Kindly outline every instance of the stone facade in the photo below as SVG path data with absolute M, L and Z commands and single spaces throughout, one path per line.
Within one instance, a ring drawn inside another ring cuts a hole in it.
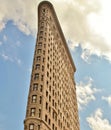
M 33 64 L 31 77 L 29 93 L 27 105 L 26 117 L 24 121 L 24 130 L 79 130 L 78 109 L 77 105 L 76 92 L 75 82 L 73 77 L 76 70 L 68 48 L 62 31 L 58 20 L 53 7 L 51 3 L 44 1 L 39 4 L 38 11 L 38 31 L 36 44 L 35 49 Z

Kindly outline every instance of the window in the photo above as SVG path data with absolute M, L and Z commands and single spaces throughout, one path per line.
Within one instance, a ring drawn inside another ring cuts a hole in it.
M 34 130 L 34 124 L 29 124 L 29 130 Z
M 45 58 L 43 58 L 43 62 L 45 62 Z
M 39 104 L 40 103 L 41 105 L 42 101 L 42 96 L 40 96 Z
M 37 52 L 39 54 L 43 51 L 40 49 L 38 49 Z
M 35 69 L 39 70 L 40 68 L 40 64 L 36 64 Z
M 41 36 L 43 33 L 43 31 L 40 31 Z
M 48 108 L 48 103 L 46 101 L 46 111 Z
M 39 40 L 42 40 L 44 38 L 41 36 L 40 35 Z M 38 45 L 40 44 L 39 42 Z
M 50 67 L 50 72 L 52 72 L 52 69 Z
M 48 55 L 48 59 L 49 61 L 49 57 Z
M 42 11 L 44 14 L 46 10 L 45 11 L 45 7 Z
M 52 105 L 54 106 L 54 98 L 52 101 Z
M 40 47 L 42 47 L 42 42 L 39 42 L 38 45 Z
M 47 123 L 47 115 L 45 115 L 45 120 Z
M 35 108 L 31 108 L 31 113 L 30 114 L 31 116 L 35 116 L 35 111 L 36 109 Z
M 44 48 L 46 48 L 46 44 L 44 44 Z
M 54 123 L 52 126 L 52 130 L 54 130 Z
M 47 64 L 47 68 L 49 68 L 49 64 Z
M 53 72 L 53 79 L 55 75 Z
M 41 25 L 44 25 L 44 22 L 41 22 Z
M 44 86 L 40 85 L 40 92 L 42 92 L 43 87 Z
M 48 124 L 50 125 L 50 121 L 51 122 L 49 118 Z
M 49 94 L 49 101 L 51 101 L 51 96 Z
M 51 113 L 51 107 L 49 107 L 49 113 Z
M 43 81 L 44 77 L 45 76 L 41 75 L 41 81 Z
M 38 90 L 38 84 L 33 84 L 33 91 L 36 90 Z
M 43 54 L 45 55 L 45 50 L 43 50 Z
M 36 103 L 37 97 L 37 95 L 33 95 L 32 98 L 32 102 L 35 103 Z
M 49 72 L 47 72 L 47 77 L 49 77 Z
M 39 73 L 36 73 L 34 76 L 34 80 L 38 80 L 39 78 Z
M 48 86 L 48 82 L 47 80 L 47 84 Z
M 40 61 L 41 57 L 39 56 L 37 56 L 37 61 Z
M 55 121 L 57 121 L 57 114 L 55 112 Z
M 49 90 L 51 93 L 51 86 L 49 86 Z
M 48 91 L 46 91 L 46 97 L 48 97 Z
M 44 71 L 44 66 L 42 66 L 42 71 Z
M 52 92 L 52 93 L 54 97 L 54 89 Z
M 38 125 L 38 130 L 40 130 L 40 125 Z
M 39 109 L 39 119 L 41 116 L 41 109 Z

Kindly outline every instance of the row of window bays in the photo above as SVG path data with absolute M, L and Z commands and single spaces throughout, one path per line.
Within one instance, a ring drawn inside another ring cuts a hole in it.
M 34 125 L 34 123 L 30 123 L 29 126 L 29 130 L 40 130 L 40 125 Z M 52 130 L 57 130 L 57 128 L 54 124 L 53 122 L 52 124 Z M 65 126 L 64 125 L 63 130 L 66 130 Z M 25 126 L 25 129 L 27 130 L 27 126 Z M 50 120 L 48 121 L 49 123 L 50 125 Z M 61 127 L 62 129 L 62 124 Z M 45 128 L 44 130 L 46 130 Z M 47 117 L 46 118 L 47 120 Z M 68 127 L 68 129 L 69 129 L 69 128 Z M 71 128 L 71 130 L 72 130 L 72 129 Z
M 40 74 L 39 73 L 35 73 L 34 78 L 34 80 L 39 80 Z M 39 70 L 40 68 L 40 66 L 41 64 L 36 64 L 36 69 Z M 47 76 L 48 78 L 49 76 L 51 81 L 51 77 L 49 75 L 49 72 L 47 72 Z M 44 75 L 41 75 L 41 81 L 43 81 L 43 79 Z M 49 70 L 49 66 L 52 66 L 48 64 L 47 63 L 47 67 Z M 44 66 L 42 65 L 42 71 L 44 71 Z M 36 85 L 37 86 L 39 85 L 35 84 L 34 84 L 34 90 Z M 50 69 L 50 74 L 51 72 L 51 67 Z M 59 96 L 59 92 L 58 90 L 58 94 Z M 60 94 L 60 98 L 61 100 L 61 96 Z M 61 108 L 61 104 L 60 102 L 60 106 Z M 61 78 L 60 81 L 62 80 Z M 51 85 L 50 88 L 51 90 Z M 61 86 L 60 89 L 61 91 Z M 65 77 L 64 75 L 63 77 Z M 48 59 L 49 61 L 49 58 Z M 54 68 L 54 65 L 53 66 Z M 53 70 L 54 70 L 54 69 L 53 68 Z M 63 72 L 63 71 L 62 70 L 62 72 Z M 53 76 L 54 78 L 54 75 Z M 67 81 L 66 80 L 66 82 L 67 82 Z M 56 95 L 56 94 L 55 93 L 55 95 Z M 65 104 L 65 101 L 64 102 Z M 59 102 L 58 103 L 59 105 Z
M 43 119 L 47 124 L 47 126 L 48 124 L 50 128 L 52 122 L 52 127 L 54 123 L 54 127 L 55 126 L 58 124 L 59 127 L 61 128 L 65 126 L 67 126 L 68 129 L 70 126 L 70 119 L 68 119 L 66 120 L 63 116 L 63 122 L 60 117 L 59 119 L 57 115 L 57 114 L 53 108 L 52 117 L 48 114 L 47 113 L 44 115 L 44 119 Z M 30 116 L 32 117 L 36 117 L 36 115 L 38 119 L 41 120 L 41 109 L 38 109 L 37 114 L 36 112 L 36 108 L 31 108 Z M 58 118 L 58 119 L 57 120 L 57 118 Z
M 69 62 L 70 62 L 67 57 L 67 55 L 64 48 L 64 44 L 63 46 L 64 43 L 60 42 L 63 40 L 60 38 L 60 34 L 58 34 L 57 29 L 54 24 L 53 26 L 52 24 L 52 26 L 51 28 L 51 24 L 46 22 L 47 21 L 42 21 L 38 24 L 40 24 L 39 26 L 40 28 L 39 29 L 37 42 L 38 40 L 38 47 L 39 46 L 43 45 L 42 44 L 42 42 L 39 42 L 40 41 L 46 42 L 50 44 L 48 44 L 49 48 L 50 46 L 53 47 L 49 50 L 47 51 L 49 51 L 53 50 L 53 52 L 52 56 L 54 56 L 54 52 L 55 50 L 55 56 L 60 54 L 58 52 L 62 52 L 61 56 L 62 56 L 68 69 L 69 69 L 69 72 L 72 73 L 72 77 L 73 76 L 72 69 L 73 71 L 72 67 Z M 58 62 L 60 56 L 58 56 L 57 59 Z M 57 52 L 56 51 L 56 50 L 60 50 Z M 47 39 L 45 38 L 48 37 Z M 39 49 L 38 52 L 40 51 Z
M 61 108 L 62 104 L 67 104 L 68 98 L 66 101 L 62 99 L 66 99 L 64 98 L 67 97 L 67 88 L 65 88 L 66 87 L 65 84 L 63 85 L 65 86 L 64 88 L 61 88 L 64 86 L 62 86 L 58 83 L 58 85 L 56 85 L 56 81 L 55 83 L 53 79 L 53 82 L 52 82 L 49 80 L 46 81 L 46 88 L 45 86 L 46 90 L 46 99 L 48 99 L 46 103 L 46 110 L 47 108 L 49 113 L 51 112 L 51 108 L 50 106 L 56 107 L 55 108 L 56 111 L 58 105 L 59 107 L 60 105 L 60 110 Z M 39 83 L 35 82 L 35 83 L 33 82 L 30 88 L 31 88 L 30 93 L 31 91 L 30 100 L 29 98 L 29 103 L 36 103 L 37 101 L 37 97 L 38 99 L 38 103 L 42 104 L 40 103 L 42 103 L 42 98 L 43 88 L 44 90 L 43 86 L 43 82 L 37 82 Z M 62 114 L 59 109 L 58 111 L 58 115 L 60 115 L 62 119 Z M 47 72 L 47 80 L 48 78 L 49 74 Z M 73 96 L 72 100 L 72 102 L 74 98 Z M 57 99 L 59 99 L 58 101 L 57 103 Z M 65 114 L 66 112 L 64 108 Z M 71 90 L 70 90 L 71 92 L 73 91 Z M 50 84 L 52 83 L 52 85 Z M 56 103 L 55 101 L 56 99 Z M 63 90 L 64 89 L 64 92 Z M 56 91 L 57 90 L 59 91 Z M 65 105 L 64 106 L 65 108 Z
M 51 123 L 51 119 L 49 119 L 47 115 L 45 115 L 45 119 L 44 119 L 50 129 L 55 130 L 57 130 L 57 124 L 53 122 L 54 123 Z M 29 123 L 29 126 L 25 125 L 25 130 L 40 130 L 41 126 L 40 124 L 36 125 L 33 123 Z M 69 130 L 67 129 L 73 130 L 73 129 L 69 127 L 72 126 L 72 124 L 70 125 L 68 122 L 65 126 L 62 122 L 59 121 L 61 120 L 58 120 L 58 127 L 62 130 Z M 73 128 L 77 129 L 78 128 L 78 124 L 76 122 L 75 124 L 73 123 Z M 26 128 L 30 127 L 29 128 L 29 129 Z M 43 129 L 46 130 L 48 129 Z
M 58 61 L 59 61 L 59 64 L 60 64 L 62 65 L 58 67 L 60 68 L 56 69 L 55 65 L 49 64 L 47 64 L 47 68 L 49 68 L 50 65 L 51 69 L 50 67 L 50 73 L 51 73 L 53 69 L 54 73 L 53 71 L 53 78 L 54 76 L 54 75 L 57 71 L 58 73 L 58 75 L 61 74 L 61 72 L 65 72 L 63 71 L 62 70 L 61 68 L 63 67 L 64 63 L 61 63 L 60 62 L 62 62 L 62 60 L 60 61 L 59 60 L 55 58 L 57 62 Z M 37 63 L 33 68 L 36 70 L 40 70 L 40 68 L 43 72 L 44 70 L 44 64 L 42 66 L 41 63 Z M 34 76 L 34 80 L 38 80 L 40 76 L 39 73 L 36 73 L 32 76 Z M 40 60 L 42 56 L 40 54 L 39 57 L 37 53 L 37 61 L 41 61 Z M 64 76 L 63 74 L 63 77 L 60 78 L 59 81 L 60 79 L 60 81 L 64 79 L 64 80 L 68 80 L 67 79 L 63 78 L 68 76 L 66 75 Z M 49 53 L 48 52 L 49 56 L 46 58 L 48 58 L 48 62 L 50 58 L 48 57 L 51 57 L 50 52 L 52 51 L 48 51 Z M 44 75 L 41 75 L 41 79 L 43 82 L 43 79 Z M 50 49 L 51 49 L 50 46 L 50 44 L 48 44 Z M 57 79 L 55 75 L 55 81 Z M 48 74 L 49 72 L 48 73 L 47 71 L 47 75 L 50 75 Z M 51 63 L 51 59 L 50 62 L 48 63 Z M 61 69 L 60 73 L 59 72 L 59 69 L 60 71 Z M 44 56 L 43 59 L 45 59 Z M 54 68 L 51 67 L 52 65 L 53 67 Z M 60 57 L 59 55 L 58 57 Z M 44 60 L 42 61 L 44 62 Z M 38 43 L 39 45 L 39 42 Z M 42 46 L 42 43 L 41 44 Z M 52 46 L 52 45 L 51 44 L 51 46 Z M 55 50 L 56 50 L 56 49 L 55 48 Z M 35 55 L 35 57 L 36 57 L 36 56 Z M 54 71 L 54 70 L 55 70 L 56 71 Z M 34 70 L 34 72 L 35 72 L 35 71 Z M 51 80 L 51 77 L 50 78 Z M 59 78 L 59 76 L 58 77 Z
M 39 105 L 42 104 L 43 97 L 45 96 L 46 102 L 46 103 L 45 107 L 48 113 L 51 114 L 51 110 L 52 108 L 55 109 L 56 112 L 61 119 L 63 116 L 63 115 L 67 114 L 66 116 L 67 118 L 71 115 L 68 115 L 69 112 L 65 112 L 67 111 L 65 110 L 69 109 L 71 109 L 66 106 L 64 105 L 63 109 L 62 109 L 62 105 L 65 104 L 67 104 L 67 101 L 62 100 L 64 99 L 61 100 L 61 93 L 59 98 L 59 92 L 57 96 L 57 93 L 55 91 L 55 89 L 52 89 L 51 85 L 48 90 L 48 87 L 45 88 L 47 88 L 46 90 L 46 94 L 43 96 L 42 97 L 43 93 L 43 85 L 39 85 L 39 87 L 37 83 L 34 83 L 32 87 L 31 88 L 31 92 L 29 96 L 28 104 L 33 104 L 31 105 L 36 104 L 34 105 L 39 104 Z M 31 113 L 33 109 L 31 110 L 30 110 L 29 114 L 32 115 Z M 64 110 L 63 114 L 62 114 L 61 110 L 63 110 Z M 73 105 L 70 100 L 69 102 L 68 100 L 69 104 L 71 103 Z M 63 95 L 63 98 L 65 98 L 65 95 Z M 52 96 L 51 93 L 51 88 L 52 90 Z M 64 92 L 63 90 L 62 94 Z M 65 108 L 67 107 L 68 108 L 67 109 Z M 48 81 L 47 84 L 48 86 Z M 74 100 L 73 98 L 72 101 Z M 58 102 L 57 100 L 58 98 Z M 58 107 L 59 106 L 61 107 Z M 40 116 L 40 113 L 39 114 Z
M 37 45 L 37 51 L 35 52 L 35 55 L 37 55 L 37 61 L 39 61 L 35 66 L 35 68 L 36 70 L 40 70 L 40 67 L 42 69 L 42 71 L 44 71 L 44 64 L 42 65 L 42 67 L 41 67 L 41 63 L 40 64 L 38 64 L 41 61 L 41 58 L 43 58 L 42 62 L 44 63 L 45 62 L 45 54 L 47 53 L 45 52 L 46 49 L 45 48 L 46 48 L 46 44 L 43 44 L 43 37 L 42 36 L 39 37 L 39 41 Z M 55 54 L 57 53 L 56 50 L 59 49 L 59 48 L 56 49 L 54 46 L 54 44 L 51 43 L 51 44 L 48 44 L 48 46 L 49 46 L 50 50 L 48 50 L 48 54 L 50 54 L 50 52 L 52 52 L 52 50 L 54 50 L 55 49 L 55 53 L 54 53 L 54 51 L 53 51 L 53 54 L 52 54 L 54 56 L 55 55 L 55 57 L 54 58 L 58 61 L 58 59 L 57 59 Z M 34 78 L 36 80 L 39 79 L 40 76 L 39 73 L 35 73 Z M 34 104 L 35 101 L 37 97 L 36 97 L 37 95 L 32 95 L 32 100 Z M 44 75 L 41 75 L 41 81 L 43 81 L 43 77 Z M 44 43 L 45 43 L 46 39 L 44 38 Z M 38 54 L 44 54 L 42 56 Z M 50 39 L 48 39 L 49 40 L 49 43 L 50 43 Z M 51 59 L 51 55 L 49 55 Z M 40 33 L 43 34 L 43 32 Z M 53 48 L 52 48 L 52 45 L 53 45 Z M 37 85 L 34 85 L 34 86 L 37 86 Z M 44 56 L 44 57 L 41 57 Z M 46 65 L 49 66 L 49 65 Z M 42 49 L 44 49 L 42 50 Z M 49 57 L 48 58 L 49 59 Z M 36 88 L 34 87 L 34 88 Z M 40 91 L 42 91 L 40 90 Z M 50 34 L 49 35 L 50 35 Z M 52 40 L 52 39 L 51 39 Z M 41 41 L 42 41 L 42 42 Z M 52 44 L 52 45 L 51 44 Z M 58 47 L 58 46 L 57 46 Z M 62 65 L 61 65 L 62 66 Z M 54 67 L 54 66 L 53 67 Z M 59 68 L 60 69 L 60 68 Z M 42 87 L 43 87 L 43 86 Z M 61 96 L 60 97 L 61 97 Z
M 38 54 L 36 55 L 41 54 L 45 55 L 46 54 L 45 50 L 41 51 L 43 50 L 40 48 L 44 47 L 44 49 L 46 48 L 46 44 L 42 45 L 42 42 L 38 42 L 38 48 L 36 52 L 34 52 Z M 31 103 L 32 101 L 32 103 L 36 103 L 37 99 L 37 96 L 39 95 L 32 95 Z M 48 102 L 46 102 L 46 111 L 47 109 L 50 114 L 51 110 L 51 107 L 49 106 L 48 108 L 49 103 L 48 105 Z M 49 123 L 50 126 L 50 121 L 51 123 L 50 118 L 49 120 L 47 114 L 45 114 L 45 121 Z M 33 89 L 33 91 L 37 91 L 38 89 L 38 84 L 34 84 Z M 36 64 L 35 68 L 36 70 L 40 70 L 40 64 Z M 35 108 L 31 108 L 31 114 L 33 117 L 35 110 Z M 43 85 L 40 85 L 39 91 L 42 92 L 43 90 Z M 35 80 L 37 78 L 38 80 L 39 76 L 39 73 L 36 73 L 35 76 Z M 39 41 L 43 41 L 43 37 L 41 35 L 39 38 Z M 38 61 L 42 60 L 41 59 L 41 56 L 39 57 L 38 55 L 37 60 Z M 40 34 L 43 35 L 43 34 L 48 35 L 42 31 L 40 31 Z M 40 117 L 41 109 L 39 109 L 38 116 L 39 117 Z M 53 117 L 56 117 L 55 118 L 56 121 L 57 119 L 56 113 L 55 116 L 54 115 L 54 113 L 52 113 Z M 40 100 L 42 99 L 40 95 L 39 98 L 39 102 L 41 105 L 41 101 Z M 44 67 L 43 64 L 41 68 L 42 70 L 43 71 L 44 71 Z M 52 106 L 54 106 L 54 98 L 52 101 Z M 48 91 L 46 91 L 46 97 L 48 97 Z M 59 120 L 59 124 L 62 128 L 62 125 Z M 52 49 L 48 50 L 48 53 L 52 52 L 51 51 L 51 50 Z M 51 101 L 51 96 L 49 96 L 49 101 Z M 52 124 L 52 126 L 53 130 L 54 130 L 54 124 Z M 51 85 L 49 88 L 49 91 L 51 91 Z M 54 96 L 54 89 L 52 92 L 53 94 L 52 95 Z M 45 37 L 44 39 L 44 43 L 46 41 Z M 49 41 L 50 42 L 50 38 L 48 39 Z M 54 53 L 53 51 L 53 55 L 54 57 Z M 55 130 L 57 129 L 55 126 Z M 61 112 L 60 116 L 62 114 Z M 49 45 L 50 48 L 50 43 Z M 54 51 L 54 46 L 53 49 Z M 47 75 L 48 77 L 48 72 Z M 60 98 L 61 100 L 61 95 Z M 56 104 L 55 107 L 56 109 Z M 43 29 L 43 26 L 42 27 Z M 50 37 L 50 34 L 49 35 Z
M 45 119 L 44 119 L 50 129 L 55 130 L 57 130 L 57 124 L 53 122 L 54 123 L 51 123 L 51 119 L 49 119 L 47 115 L 45 115 Z M 62 122 L 61 123 L 59 119 L 58 122 L 58 126 L 61 130 L 65 130 L 70 129 L 72 130 L 70 127 L 69 123 L 68 123 L 64 126 Z M 34 123 L 30 123 L 29 126 L 29 130 L 36 130 L 35 126 L 36 127 L 38 127 L 37 130 L 40 130 L 40 127 L 42 126 L 38 125 L 34 125 Z M 27 130 L 27 126 L 25 126 L 25 129 Z M 77 125 L 76 124 L 76 126 L 77 126 Z M 45 128 L 45 130 L 46 130 L 46 129 Z
M 46 58 L 47 58 L 47 67 L 48 69 L 50 65 L 50 74 L 53 70 L 53 76 L 54 74 L 54 73 L 58 72 L 58 73 L 62 74 L 60 73 L 65 71 L 63 70 L 68 68 L 65 67 L 65 62 L 60 58 L 61 56 L 60 55 L 56 56 L 55 54 L 55 56 L 52 60 L 51 56 L 52 58 L 52 54 L 50 52 L 52 52 L 48 50 L 49 54 L 48 52 L 48 56 L 47 57 L 42 55 L 37 54 L 37 56 L 36 54 L 34 60 L 34 64 L 33 69 L 35 74 L 36 70 L 39 70 L 44 71 L 44 67 Z M 34 76 L 34 78 L 35 80 L 39 78 L 39 74 L 36 73 Z M 67 76 L 67 73 L 64 74 L 66 74 L 65 77 Z M 39 49 L 40 51 L 42 50 L 40 49 Z M 41 60 L 42 58 L 42 62 Z M 68 70 L 64 70 L 66 71 Z
M 54 71 L 52 75 L 51 72 L 51 67 L 49 70 L 49 64 L 47 64 L 47 65 L 46 80 L 47 78 L 46 84 L 49 88 L 50 93 L 51 91 L 52 85 L 54 90 L 55 89 L 59 91 L 54 95 L 60 96 L 59 98 L 61 99 L 61 93 L 60 95 L 61 91 L 64 98 L 69 92 L 69 85 L 74 84 L 70 82 L 69 82 L 67 78 L 69 77 L 65 76 L 64 72 L 62 70 L 61 73 L 62 76 L 59 76 L 59 73 L 54 73 Z M 33 87 L 34 88 L 30 87 L 34 90 L 38 89 L 38 87 L 39 82 L 41 82 L 43 84 L 42 82 L 44 82 L 44 73 L 39 73 L 39 70 L 38 73 L 34 73 L 32 77 L 33 80 L 31 81 L 35 84 L 32 85 Z M 73 86 L 71 87 L 70 88 L 70 93 L 73 92 L 72 95 L 75 94 L 74 86 Z M 39 85 L 41 89 L 43 89 L 43 85 L 40 85 Z M 41 64 L 36 64 L 39 66 L 38 69 L 40 69 L 40 65 Z M 62 93 L 62 90 L 66 90 L 64 91 Z M 67 101 L 69 99 L 66 99 L 66 103 Z M 38 83 L 36 83 L 37 81 Z M 58 92 L 58 95 L 57 94 Z
M 58 98 L 58 105 L 59 107 L 59 104 L 61 109 L 61 105 L 62 103 L 65 107 L 68 101 L 72 102 L 71 103 L 71 104 L 75 104 L 74 99 L 76 99 L 75 95 L 76 96 L 74 92 L 73 92 L 74 90 L 69 87 L 70 88 L 66 88 L 66 87 L 67 86 L 63 85 L 60 86 L 58 82 L 58 85 L 55 84 L 57 83 L 53 81 L 53 83 L 48 81 L 47 79 L 46 84 L 47 85 L 43 85 L 43 83 L 38 83 L 40 82 L 36 83 L 32 83 L 30 90 L 30 93 L 34 95 L 37 94 L 39 95 L 41 93 L 42 95 L 43 89 L 46 90 L 46 97 L 50 96 L 49 97 L 49 99 L 55 98 L 57 100 Z M 32 99 L 36 97 L 35 96 L 33 97 L 32 98 Z M 70 94 L 70 99 L 69 97 Z M 70 93 L 69 91 L 70 89 Z M 49 101 L 51 101 L 50 99 Z
M 50 89 L 48 92 L 48 89 L 46 89 L 46 95 L 45 95 L 47 99 L 47 102 L 50 102 L 50 106 L 52 102 L 52 105 L 55 109 L 60 108 L 61 109 L 62 107 L 65 112 L 64 108 L 65 109 L 69 107 L 71 107 L 71 105 L 70 105 L 68 107 L 67 102 L 70 102 L 70 104 L 74 104 L 73 103 L 71 100 L 71 97 L 70 100 L 66 97 L 67 100 L 66 101 L 64 100 L 65 96 L 64 93 L 59 95 L 59 90 L 58 92 L 58 96 L 57 93 L 56 94 L 55 89 L 52 90 L 52 94 L 49 92 L 51 89 L 51 85 L 49 89 Z M 43 91 L 43 87 L 41 84 L 40 89 L 40 91 L 39 92 L 35 92 L 36 89 L 37 91 L 37 84 L 34 84 L 34 89 L 33 87 L 34 92 L 31 92 L 28 99 L 28 104 L 35 103 L 41 104 L 43 99 L 43 97 L 42 94 L 43 96 L 42 89 Z M 74 105 L 76 105 L 75 102 Z M 72 101 L 73 100 L 75 99 L 72 99 Z
M 69 120 L 67 120 L 63 117 L 63 120 L 60 119 L 62 119 L 60 116 L 59 119 L 56 112 L 53 108 L 52 110 L 52 118 L 51 117 L 47 112 L 44 116 L 44 119 L 43 120 L 49 125 L 51 125 L 51 121 L 53 124 L 57 124 L 58 122 L 58 126 L 61 128 L 63 127 L 61 126 L 66 126 L 66 124 L 69 129 L 69 123 L 70 125 Z M 32 117 L 36 117 L 41 119 L 41 109 L 37 109 L 39 110 L 37 112 L 36 108 L 31 108 L 30 111 L 30 116 Z M 46 111 L 48 109 L 48 105 L 46 102 Z M 58 117 L 58 121 L 57 119 Z M 50 120 L 52 119 L 52 121 Z

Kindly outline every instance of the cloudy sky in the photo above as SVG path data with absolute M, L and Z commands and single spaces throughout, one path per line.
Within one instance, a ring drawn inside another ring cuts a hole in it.
M 111 35 L 111 0 L 49 0 L 53 4 L 60 22 L 63 31 L 72 56 L 77 69 L 75 76 L 77 90 L 78 104 L 79 110 L 80 124 L 81 130 L 111 130 Z M 23 130 L 23 121 L 25 117 L 25 113 L 29 86 L 32 63 L 37 31 L 37 6 L 41 0 L 0 0 L 0 130 Z

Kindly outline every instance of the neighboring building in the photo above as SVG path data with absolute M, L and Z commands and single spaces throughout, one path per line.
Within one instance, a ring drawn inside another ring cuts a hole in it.
M 62 31 L 58 20 L 53 7 L 52 4 L 46 1 L 44 1 L 39 4 L 38 11 L 38 32 L 36 44 L 35 49 L 33 64 L 31 77 L 29 94 L 28 99 L 26 117 L 24 123 L 24 130 L 79 130 L 78 108 L 77 105 L 76 90 L 74 78 L 74 73 L 76 70 L 75 66 L 72 59 L 68 48 Z

